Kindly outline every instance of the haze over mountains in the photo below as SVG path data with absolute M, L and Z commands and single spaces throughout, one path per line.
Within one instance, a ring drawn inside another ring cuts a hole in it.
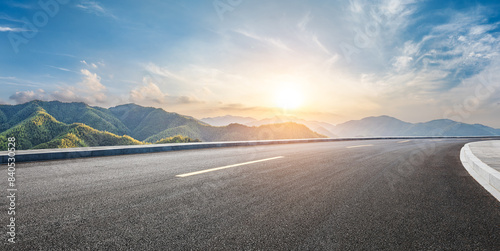
M 96 146 L 129 145 L 162 142 L 167 138 L 179 135 L 203 141 L 226 141 L 239 140 L 311 138 L 326 137 L 312 131 L 304 125 L 293 123 L 285 123 L 252 127 L 237 124 L 221 127 L 214 127 L 188 116 L 167 112 L 162 109 L 129 104 L 113 107 L 108 109 L 100 107 L 92 107 L 82 103 L 64 103 L 56 101 L 33 101 L 18 105 L 0 105 L 0 150 L 6 150 L 8 137 L 16 137 L 16 149 L 34 149 Z
M 302 119 L 292 116 L 276 116 L 269 118 L 258 120 L 254 118 L 248 117 L 244 117 L 227 115 L 225 116 L 209 118 L 204 118 L 200 120 L 214 126 L 223 126 L 235 123 L 243 124 L 249 126 L 259 126 L 269 124 L 281 123 L 288 122 L 292 122 L 305 125 L 312 130 L 323 135 L 330 137 L 338 137 L 333 133 L 335 126 L 326 122 L 310 121 Z
M 197 139 L 203 141 L 265 140 L 274 139 L 290 139 L 332 137 L 406 136 L 487 136 L 500 135 L 500 130 L 478 124 L 471 125 L 444 119 L 420 123 L 409 123 L 388 116 L 370 117 L 359 120 L 353 120 L 335 126 L 324 122 L 310 121 L 288 116 L 279 116 L 268 119 L 258 120 L 248 117 L 227 116 L 198 120 L 191 117 L 165 111 L 159 108 L 145 107 L 134 104 L 120 105 L 112 108 L 92 107 L 82 103 L 64 103 L 56 101 L 33 101 L 19 105 L 0 105 L 0 150 L 6 150 L 7 137 L 16 137 L 16 149 L 30 149 L 98 146 L 146 144 L 160 142 L 192 142 Z M 171 141 L 171 138 L 178 135 L 184 136 Z
M 245 125 L 256 125 L 268 123 L 275 121 L 285 122 L 290 121 L 303 124 L 317 132 L 330 137 L 360 137 L 383 136 L 493 136 L 500 135 L 500 130 L 479 124 L 467 124 L 447 119 L 443 119 L 435 120 L 423 123 L 410 123 L 388 116 L 369 117 L 358 120 L 352 120 L 335 126 L 324 122 L 310 121 L 302 120 L 294 117 L 278 116 L 277 117 L 261 120 L 246 118 L 244 119 L 250 121 Z M 228 119 L 233 117 L 235 121 L 241 121 L 241 117 L 224 116 L 224 117 L 205 118 L 201 121 L 223 124 L 233 122 Z

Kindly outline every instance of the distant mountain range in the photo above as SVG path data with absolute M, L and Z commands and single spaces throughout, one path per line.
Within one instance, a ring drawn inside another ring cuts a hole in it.
M 232 123 L 236 123 L 243 124 L 249 126 L 259 126 L 263 125 L 279 123 L 292 122 L 305 125 L 312 130 L 323 135 L 334 138 L 338 136 L 333 133 L 335 126 L 326 122 L 310 121 L 302 119 L 292 116 L 277 116 L 260 120 L 254 119 L 256 118 L 226 115 L 226 116 L 207 118 L 200 119 L 201 121 L 214 126 L 223 126 L 228 125 Z
M 226 126 L 234 123 L 243 124 L 243 125 L 259 121 L 257 119 L 250 117 L 243 117 L 239 116 L 225 115 L 227 116 L 222 116 L 210 118 L 205 118 L 201 119 L 201 121 L 213 126 Z
M 259 120 L 251 118 L 245 118 L 245 121 L 250 121 L 245 125 L 257 125 L 269 123 L 273 123 L 278 121 L 283 122 L 291 121 L 305 125 L 314 131 L 330 137 L 360 137 L 383 136 L 491 136 L 500 135 L 500 130 L 479 124 L 467 124 L 446 119 L 435 120 L 423 123 L 408 123 L 392 117 L 387 116 L 369 117 L 358 120 L 352 120 L 341 124 L 335 125 L 323 122 L 303 120 L 295 117 L 278 116 L 273 118 Z M 241 121 L 241 117 L 229 116 L 222 117 L 206 118 L 201 120 L 207 123 L 232 123 L 236 121 Z M 234 120 L 229 119 L 234 117 Z
M 133 145 L 159 142 L 170 142 L 163 139 L 179 135 L 203 141 L 215 141 L 285 139 L 302 138 L 317 138 L 325 136 L 312 131 L 304 125 L 289 122 L 285 123 L 252 127 L 236 124 L 218 127 L 212 126 L 188 116 L 167 112 L 162 109 L 129 104 L 108 108 L 88 106 L 84 103 L 64 103 L 57 101 L 33 101 L 18 105 L 0 105 L 0 150 L 7 150 L 7 137 L 16 137 L 16 150 L 27 149 L 60 148 L 73 147 L 124 145 Z M 186 138 L 187 143 L 192 140 Z
M 500 129 L 493 128 L 478 124 L 467 124 L 447 119 L 440 119 L 422 123 L 408 123 L 392 117 L 386 116 L 380 116 L 378 117 L 369 117 L 358 120 L 353 120 L 340 124 L 335 127 L 334 133 L 343 137 L 370 136 L 491 136 L 500 135 Z
M 16 149 L 32 149 L 124 145 L 134 145 L 161 142 L 175 142 L 210 141 L 256 140 L 337 137 L 403 136 L 489 136 L 500 135 L 500 130 L 478 124 L 467 124 L 445 119 L 435 120 L 423 123 L 408 123 L 389 116 L 369 117 L 359 120 L 353 120 L 335 126 L 325 122 L 310 121 L 288 116 L 279 116 L 267 119 L 259 120 L 248 117 L 227 116 L 198 120 L 188 116 L 167 112 L 162 109 L 129 104 L 108 108 L 89 106 L 83 103 L 64 103 L 56 101 L 47 102 L 41 101 L 33 101 L 19 105 L 0 105 L 0 150 L 6 150 L 8 137 L 16 136 Z M 184 136 L 171 138 L 178 135 Z

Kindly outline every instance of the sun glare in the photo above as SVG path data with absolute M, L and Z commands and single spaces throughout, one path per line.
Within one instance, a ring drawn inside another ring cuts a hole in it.
M 302 103 L 302 94 L 297 89 L 292 86 L 286 86 L 278 90 L 276 97 L 276 102 L 279 107 L 286 110 L 291 110 L 299 108 Z

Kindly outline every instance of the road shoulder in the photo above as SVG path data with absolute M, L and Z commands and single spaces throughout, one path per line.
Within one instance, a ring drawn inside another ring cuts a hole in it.
M 466 144 L 461 150 L 460 158 L 462 163 L 471 176 L 499 201 L 500 201 L 500 173 L 496 164 L 500 162 L 500 141 L 483 141 L 481 142 L 475 142 Z

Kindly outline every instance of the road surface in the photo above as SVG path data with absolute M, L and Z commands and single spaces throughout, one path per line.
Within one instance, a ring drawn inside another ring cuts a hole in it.
M 373 250 L 500 250 L 500 204 L 472 178 L 462 166 L 459 159 L 460 148 L 469 140 L 458 139 L 442 140 L 421 140 L 378 140 L 239 147 L 78 159 L 17 164 L 16 244 L 4 245 L 4 249 L 27 250 L 60 250 L 81 249 L 104 250 L 128 249 L 135 250 Z M 7 200 L 4 195 L 0 205 L 2 225 L 8 225 Z M 5 193 L 7 174 L 0 181 L 0 186 Z

